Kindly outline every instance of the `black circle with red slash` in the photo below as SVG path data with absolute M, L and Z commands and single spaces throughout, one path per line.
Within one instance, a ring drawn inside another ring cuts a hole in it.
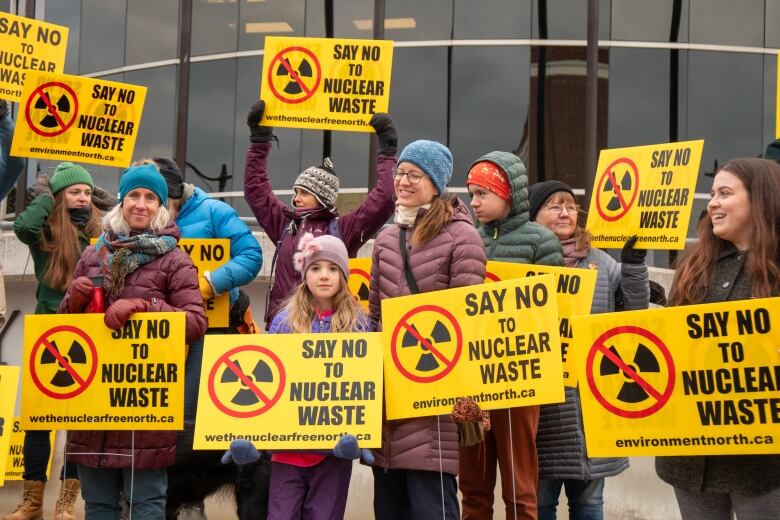
M 218 358 L 210 372 L 208 380 L 208 389 L 210 397 L 215 406 L 224 413 L 230 416 L 240 418 L 248 418 L 258 416 L 272 408 L 281 397 L 285 388 L 286 376 L 283 364 L 277 355 L 265 347 L 254 345 L 245 345 L 231 349 Z M 237 376 L 243 384 L 257 396 L 264 404 L 258 409 L 244 412 L 232 409 L 220 401 L 216 394 L 214 385 L 218 370 L 223 364 Z M 233 362 L 230 357 L 240 352 L 247 351 L 255 352 L 270 359 L 276 367 L 279 374 L 279 382 L 277 391 L 269 398 Z
M 297 104 L 305 101 L 312 97 L 317 90 L 321 81 L 321 67 L 319 62 L 315 55 L 308 48 L 297 46 L 293 46 L 282 50 L 274 56 L 268 69 L 267 78 L 270 89 L 275 97 L 284 103 L 293 104 Z M 310 89 L 284 58 L 285 53 L 294 52 L 296 51 L 301 52 L 309 57 L 315 65 L 315 83 Z M 274 76 L 274 72 L 277 67 L 277 61 L 287 70 L 290 75 L 291 80 L 296 82 L 304 92 L 305 96 L 298 98 L 293 98 L 289 97 L 284 93 L 277 90 L 273 82 Z
M 632 206 L 636 198 L 639 191 L 638 182 L 639 180 L 638 169 L 635 163 L 629 158 L 624 157 L 615 160 L 606 168 L 599 180 L 596 191 L 596 208 L 600 216 L 606 221 L 612 222 L 622 218 Z M 634 190 L 630 201 L 626 202 L 622 195 L 619 185 L 613 171 L 613 167 L 621 163 L 625 163 L 630 167 L 634 182 Z M 613 186 L 614 194 L 619 200 L 621 207 L 621 212 L 611 216 L 606 214 L 602 208 L 602 203 L 601 199 L 603 186 L 607 180 L 611 181 Z
M 45 83 L 37 87 L 28 99 L 25 108 L 25 114 L 26 120 L 31 130 L 37 134 L 46 137 L 52 137 L 60 135 L 68 130 L 76 120 L 78 112 L 78 99 L 74 90 L 69 86 L 61 82 L 54 81 Z M 43 99 L 47 106 L 49 114 L 53 116 L 60 127 L 58 130 L 51 131 L 39 129 L 33 121 L 31 117 L 31 105 L 38 95 Z M 44 92 L 44 88 L 59 87 L 66 91 L 72 99 L 72 116 L 68 122 L 63 121 L 48 94 Z
M 370 284 L 370 274 L 365 271 L 361 269 L 357 268 L 351 268 L 349 271 L 350 279 L 353 275 L 361 277 L 365 279 L 367 284 Z
M 52 328 L 45 332 L 37 339 L 32 348 L 29 360 L 30 374 L 34 384 L 40 391 L 49 397 L 56 399 L 67 399 L 72 398 L 84 392 L 93 380 L 97 369 L 97 350 L 91 338 L 86 333 L 75 327 L 67 325 Z M 91 352 L 92 365 L 86 378 L 82 378 L 80 374 L 68 363 L 60 353 L 46 338 L 61 332 L 70 332 L 82 339 Z M 45 386 L 38 375 L 35 361 L 38 357 L 38 353 L 41 347 L 47 349 L 57 360 L 60 366 L 70 374 L 78 386 L 75 390 L 63 393 L 57 392 Z
M 485 279 L 488 280 L 492 282 L 500 282 L 501 278 L 494 274 L 488 271 L 486 271 L 485 275 Z
M 589 352 L 586 363 L 586 370 L 588 385 L 595 399 L 606 409 L 616 415 L 627 418 L 641 418 L 649 416 L 660 410 L 668 401 L 671 396 L 675 382 L 675 369 L 673 359 L 667 347 L 658 337 L 648 330 L 634 326 L 622 326 L 608 330 L 595 340 Z M 661 353 L 666 364 L 666 369 L 669 375 L 666 387 L 660 392 L 643 379 L 636 371 L 627 364 L 613 355 L 606 346 L 606 342 L 611 338 L 620 334 L 635 334 L 643 337 L 656 346 Z M 644 389 L 655 400 L 651 406 L 640 410 L 626 410 L 611 403 L 605 398 L 596 385 L 594 374 L 594 363 L 596 356 L 599 352 L 606 357 L 625 374 Z
M 411 310 L 401 317 L 393 331 L 391 338 L 391 351 L 394 364 L 402 375 L 412 381 L 420 383 L 429 383 L 441 379 L 454 369 L 461 354 L 463 343 L 462 332 L 454 316 L 444 308 L 432 305 L 425 305 Z M 452 359 L 448 360 L 442 353 L 437 350 L 408 324 L 408 320 L 413 316 L 422 312 L 432 312 L 440 314 L 449 321 L 455 332 L 456 343 L 455 352 Z M 402 329 L 408 331 L 442 363 L 447 367 L 443 370 L 433 375 L 425 377 L 416 375 L 407 370 L 400 361 L 397 351 L 399 347 L 399 335 Z

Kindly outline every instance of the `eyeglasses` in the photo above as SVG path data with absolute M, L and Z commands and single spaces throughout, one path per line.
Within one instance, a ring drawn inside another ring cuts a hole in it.
M 392 171 L 394 180 L 398 181 L 400 182 L 403 177 L 406 176 L 409 183 L 413 184 L 417 184 L 421 181 L 425 174 L 415 171 L 405 171 L 395 168 Z
M 560 215 L 564 210 L 568 213 L 572 213 L 576 214 L 579 210 L 579 206 L 571 204 L 566 205 L 554 204 L 546 206 L 546 209 L 552 213 Z

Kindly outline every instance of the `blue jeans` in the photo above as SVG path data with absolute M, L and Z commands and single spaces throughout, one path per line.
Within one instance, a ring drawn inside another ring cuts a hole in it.
M 167 483 L 167 469 L 144 470 L 127 468 L 116 469 L 110 468 L 94 468 L 82 465 L 78 465 L 82 496 L 85 502 L 85 516 L 87 520 L 119 520 L 122 509 L 120 502 L 120 490 L 131 505 L 132 517 L 145 520 L 165 520 L 165 514 Z
M 538 520 L 555 520 L 561 487 L 565 488 L 569 506 L 569 520 L 603 520 L 603 500 L 604 478 L 586 481 L 573 479 L 539 479 L 537 493 L 537 500 Z
M 200 377 L 203 355 L 204 339 L 202 338 L 197 341 L 190 344 L 185 364 L 184 406 L 184 421 L 194 421 L 196 416 L 197 408 Z
M 23 476 L 24 480 L 41 481 L 45 482 L 47 479 L 46 473 L 51 453 L 50 431 L 38 430 L 25 430 L 23 447 L 24 465 L 24 471 Z M 76 464 L 72 464 L 63 463 L 60 478 L 74 479 L 78 478 L 77 473 Z

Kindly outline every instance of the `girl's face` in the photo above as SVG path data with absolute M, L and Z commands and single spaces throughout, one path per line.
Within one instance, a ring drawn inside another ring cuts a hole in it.
M 570 195 L 566 192 L 558 192 L 550 196 L 538 212 L 536 218 L 536 222 L 550 229 L 556 236 L 560 240 L 565 240 L 571 238 L 576 230 L 579 207 Z
M 130 191 L 122 200 L 122 213 L 125 220 L 133 231 L 139 232 L 144 231 L 150 228 L 151 222 L 160 206 L 160 201 L 157 196 L 152 191 L 145 188 L 137 188 Z
M 333 299 L 340 290 L 341 286 L 341 271 L 337 265 L 327 260 L 319 260 L 312 263 L 306 271 L 305 281 L 321 310 L 330 310 L 333 306 Z
M 80 208 L 84 208 L 90 205 L 91 201 L 92 189 L 89 185 L 83 184 L 75 184 L 64 188 L 64 200 L 68 209 Z
M 471 200 L 470 204 L 474 211 L 476 216 L 480 223 L 484 224 L 503 219 L 507 217 L 511 208 L 510 203 L 506 201 L 491 191 L 481 186 L 474 184 L 468 184 L 468 190 L 471 195 Z
M 293 206 L 296 208 L 305 209 L 313 209 L 319 207 L 320 205 L 315 196 L 309 192 L 303 189 L 299 188 L 294 188 Z
M 428 175 L 415 165 L 405 161 L 398 164 L 394 172 L 394 187 L 398 205 L 413 207 L 419 206 L 430 203 L 437 194 L 436 188 Z
M 714 178 L 711 193 L 711 199 L 707 206 L 707 210 L 712 222 L 714 235 L 722 239 L 731 242 L 741 251 L 749 250 L 752 239 L 752 206 L 749 194 L 742 181 L 735 175 L 727 170 L 721 170 Z

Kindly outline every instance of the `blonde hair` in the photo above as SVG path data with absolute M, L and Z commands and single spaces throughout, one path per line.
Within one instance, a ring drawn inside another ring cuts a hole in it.
M 122 212 L 123 201 L 108 212 L 103 218 L 102 222 L 104 230 L 111 231 L 118 235 L 129 235 L 131 231 L 130 226 L 125 219 Z M 161 204 L 158 208 L 150 223 L 150 227 L 155 233 L 159 233 L 168 226 L 171 220 L 170 215 L 167 208 Z
M 365 330 L 368 323 L 367 317 L 356 299 L 349 290 L 348 285 L 343 273 L 339 270 L 340 289 L 333 299 L 334 312 L 331 319 L 331 332 L 353 332 Z M 316 317 L 314 296 L 304 280 L 293 292 L 285 304 L 286 315 L 283 323 L 296 333 L 311 333 L 312 324 Z

